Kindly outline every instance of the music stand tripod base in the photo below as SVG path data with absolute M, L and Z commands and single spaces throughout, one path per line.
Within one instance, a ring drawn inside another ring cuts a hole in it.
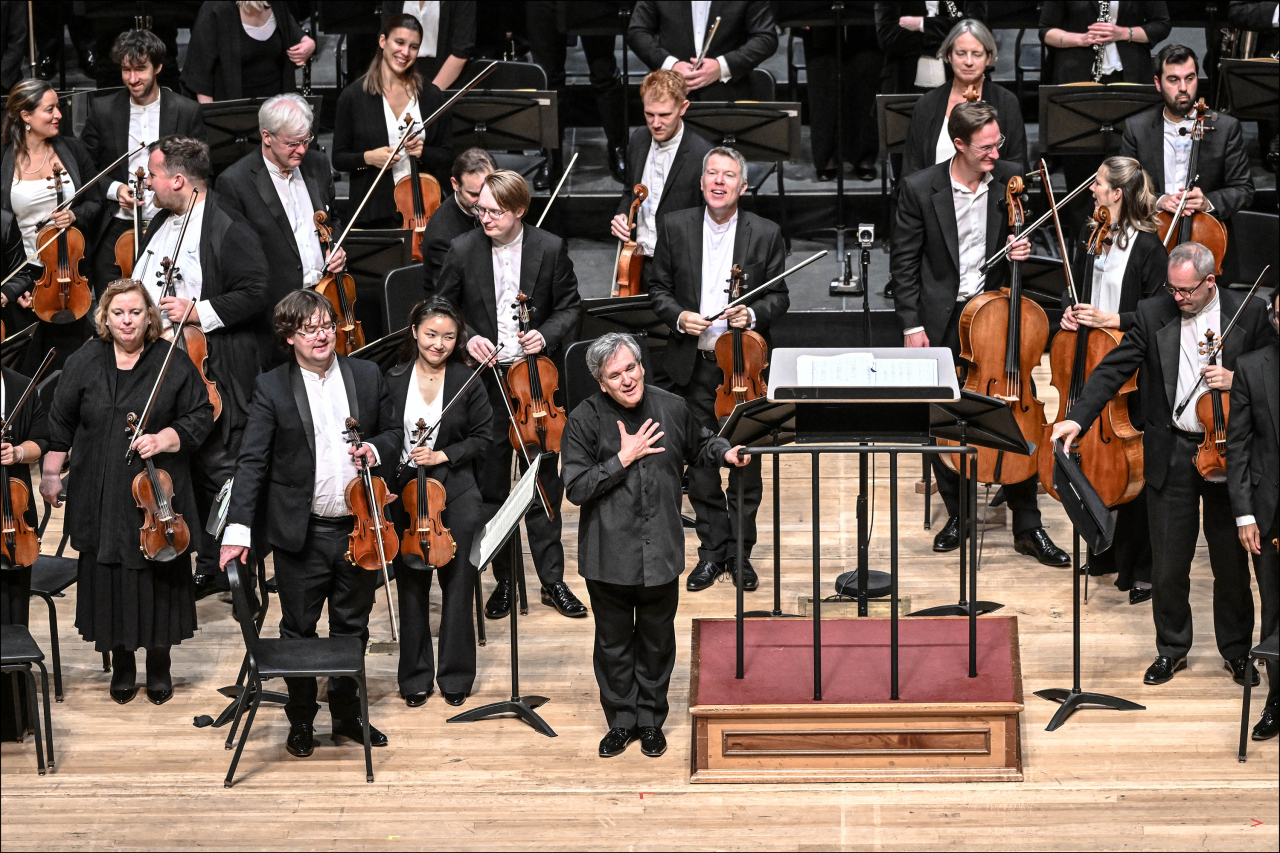
M 1146 710 L 1145 706 L 1120 698 L 1107 695 L 1060 688 L 1051 688 L 1034 692 L 1036 696 L 1046 700 L 1061 703 L 1047 727 L 1046 731 L 1054 731 L 1067 721 L 1071 714 L 1082 706 L 1086 705 L 1122 711 Z
M 978 615 L 984 615 L 1003 608 L 1004 604 L 988 601 L 978 601 L 971 604 L 962 603 L 932 607 L 912 612 L 908 617 L 931 616 L 968 616 L 972 607 Z

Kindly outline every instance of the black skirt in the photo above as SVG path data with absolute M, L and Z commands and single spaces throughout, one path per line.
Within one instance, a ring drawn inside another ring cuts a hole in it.
M 168 563 L 147 563 L 144 569 L 129 569 L 117 564 L 100 564 L 93 553 L 81 553 L 78 564 L 76 626 L 83 638 L 94 643 L 96 651 L 105 652 L 122 647 L 126 650 L 147 649 L 176 645 L 193 636 L 197 625 L 193 577 L 189 552 Z
M 19 678 L 7 674 L 0 678 L 0 740 L 9 741 L 21 740 L 23 734 L 31 729 L 25 676 Z M 0 624 L 29 625 L 29 610 L 31 569 L 27 567 L 0 571 Z M 43 648 L 48 644 L 37 641 Z M 18 685 L 15 698 L 14 684 Z

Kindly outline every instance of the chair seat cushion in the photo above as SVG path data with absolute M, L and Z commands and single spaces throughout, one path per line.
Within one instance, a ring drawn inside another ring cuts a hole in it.
M 48 555 L 40 555 L 31 569 L 31 588 L 33 592 L 40 592 L 51 595 L 59 594 L 76 582 L 78 574 L 77 569 L 77 560 L 73 558 Z
M 16 624 L 7 624 L 0 627 L 0 655 L 5 665 L 28 663 L 43 661 L 44 657 L 43 653 L 33 638 L 27 626 Z
M 1280 631 L 1277 631 L 1257 645 L 1252 651 L 1252 656 L 1256 658 L 1261 658 L 1265 660 L 1276 661 L 1280 656 Z
M 354 675 L 363 669 L 364 659 L 364 644 L 358 637 L 339 636 L 319 638 L 284 638 L 260 639 L 254 650 L 254 656 L 260 676 L 264 677 Z

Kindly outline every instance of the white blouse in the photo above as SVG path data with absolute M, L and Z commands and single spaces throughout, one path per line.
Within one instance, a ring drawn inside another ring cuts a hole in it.
M 1122 285 L 1130 254 L 1136 240 L 1136 231 L 1130 228 L 1127 233 L 1127 241 L 1124 248 L 1120 248 L 1120 240 L 1116 238 L 1107 252 L 1096 255 L 1094 261 L 1094 276 L 1091 303 L 1098 310 L 1109 313 L 1118 313 L 1121 297 Z
M 404 131 L 404 125 L 400 116 L 395 115 L 392 111 L 388 100 L 383 96 L 384 116 L 387 125 L 388 139 L 388 145 L 394 147 Z M 402 150 L 400 160 L 391 166 L 391 175 L 392 185 L 400 179 L 408 175 L 411 169 L 407 154 Z M 422 120 L 422 116 L 419 101 L 415 97 L 408 105 L 407 110 L 416 122 L 420 124 Z
M 428 430 L 440 421 L 443 405 L 443 385 L 430 405 L 423 400 L 416 365 L 411 368 L 413 375 L 408 387 L 403 421 L 404 435 L 402 445 L 401 462 L 416 467 L 416 463 L 408 461 L 416 439 L 414 436 L 419 418 L 426 422 Z M 439 433 L 437 429 L 424 446 L 433 450 Z
M 22 236 L 27 259 L 35 260 L 37 255 L 37 237 L 41 224 L 46 221 L 57 204 L 57 190 L 51 187 L 48 177 L 33 180 L 14 181 L 11 188 L 12 208 Z M 75 193 L 75 187 L 69 175 L 64 172 L 62 178 L 64 199 L 70 198 Z

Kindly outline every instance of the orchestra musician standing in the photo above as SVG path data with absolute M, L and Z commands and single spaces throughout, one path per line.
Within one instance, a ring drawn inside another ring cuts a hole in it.
M 1274 339 L 1263 302 L 1217 286 L 1212 253 L 1199 243 L 1187 242 L 1174 248 L 1168 259 L 1166 292 L 1139 302 L 1133 324 L 1117 347 L 1094 369 L 1075 405 L 1053 429 L 1052 438 L 1070 445 L 1139 368 L 1143 377 L 1142 409 L 1144 472 L 1153 558 L 1152 587 L 1157 656 L 1143 677 L 1146 685 L 1164 684 L 1186 665 L 1193 638 L 1189 575 L 1202 520 L 1213 576 L 1213 613 L 1217 647 L 1238 684 L 1246 677 L 1257 679 L 1256 669 L 1249 662 L 1254 613 L 1246 553 L 1238 539 L 1226 482 L 1209 482 L 1198 472 L 1195 459 L 1205 431 L 1196 414 L 1195 397 L 1179 415 L 1175 408 L 1198 387 L 1200 393 L 1231 391 L 1237 359 Z M 1225 342 L 1216 365 L 1209 365 L 1204 345 L 1208 330 L 1220 335 L 1239 311 L 1238 325 Z
M 139 546 L 139 530 L 144 519 L 130 488 L 148 459 L 172 481 L 172 507 L 192 531 L 202 524 L 196 508 L 190 473 L 191 455 L 214 429 L 212 406 L 191 360 L 174 356 L 156 395 L 144 435 L 133 441 L 134 457 L 126 463 L 130 446 L 127 416 L 143 414 L 171 345 L 158 338 L 165 322 L 143 286 L 133 279 L 114 281 L 99 298 L 94 319 L 98 335 L 68 358 L 49 410 L 49 451 L 44 458 L 40 491 L 46 503 L 59 508 L 65 487 L 67 508 L 62 522 L 78 555 L 76 627 L 98 652 L 111 653 L 110 697 L 123 705 L 136 696 L 136 649 L 146 648 L 146 694 L 157 706 L 172 697 L 171 648 L 194 635 L 197 620 L 189 550 L 166 562 L 149 560 Z M 70 450 L 70 473 L 63 484 L 62 471 Z
M 424 292 L 432 293 L 451 243 L 455 238 L 476 228 L 479 223 L 474 213 L 486 176 L 497 170 L 497 166 L 487 151 L 473 146 L 454 158 L 450 178 L 453 194 L 442 202 L 428 222 L 422 240 Z
M 235 558 L 246 562 L 254 519 L 265 517 L 264 540 L 272 549 L 281 610 L 280 637 L 315 637 L 321 612 L 327 604 L 329 636 L 355 636 L 367 644 L 369 620 L 381 574 L 352 564 L 347 555 L 354 519 L 343 495 L 347 483 L 360 476 L 358 460 L 370 466 L 399 456 L 402 438 L 390 392 L 376 364 L 335 355 L 337 316 L 330 302 L 317 292 L 303 289 L 288 293 L 274 309 L 273 324 L 280 346 L 292 349 L 293 359 L 257 377 L 248 422 L 235 469 L 235 480 L 219 560 L 222 567 Z M 298 758 L 313 754 L 318 688 L 315 678 L 289 678 L 286 711 L 290 724 L 285 750 Z M 328 695 L 333 734 L 363 743 L 359 695 L 354 677 L 329 678 Z M 354 417 L 366 439 L 359 449 L 345 445 L 345 419 Z M 386 746 L 388 738 L 370 724 L 370 746 Z
M 650 295 L 654 312 L 673 331 L 663 359 L 664 389 L 684 398 L 701 425 L 714 432 L 718 427 L 715 406 L 717 390 L 724 378 L 715 358 L 716 340 L 731 328 L 755 330 L 769 342 L 769 329 L 790 307 L 785 279 L 747 304 L 728 309 L 722 318 L 711 322 L 704 318 L 720 313 L 729 302 L 730 274 L 735 264 L 744 271 L 743 291 L 764 284 L 785 270 L 785 246 L 777 224 L 739 208 L 739 200 L 747 188 L 747 165 L 740 152 L 717 146 L 703 156 L 701 186 L 705 206 L 668 213 L 660 222 L 652 266 Z M 757 457 L 747 467 L 730 471 L 727 501 L 718 469 L 693 467 L 688 471 L 690 501 L 695 512 L 699 561 L 685 582 L 689 592 L 707 589 L 725 572 L 749 591 L 758 588 L 758 578 L 748 558 L 757 538 L 755 518 L 763 494 L 760 461 Z M 742 477 L 744 562 L 739 568 L 733 548 L 738 530 L 737 478 Z
M 900 184 L 898 211 L 892 242 L 891 267 L 895 287 L 893 295 L 906 347 L 948 346 L 960 365 L 959 322 L 967 302 L 979 294 L 1004 287 L 1008 276 L 1007 264 L 997 264 L 984 278 L 979 270 L 984 260 L 997 252 L 1006 241 L 1006 219 L 998 203 L 1004 194 L 999 191 L 1012 176 L 1022 174 L 1021 164 L 1002 162 L 998 148 L 1004 140 L 995 108 L 981 100 L 954 106 L 947 124 L 955 152 L 950 161 L 938 163 L 910 176 Z M 1035 475 L 1022 482 L 1002 487 L 1012 514 L 1015 550 L 1050 566 L 1068 566 L 1071 557 L 1053 543 L 1043 525 L 1037 501 L 1038 479 Z M 931 465 L 950 518 L 934 540 L 934 551 L 951 551 L 961 546 L 958 512 L 959 477 L 935 455 Z M 1010 252 L 1010 260 L 1021 261 L 1030 256 L 1030 242 L 1022 239 Z
M 386 21 L 398 14 L 409 14 L 417 19 L 422 28 L 422 40 L 415 67 L 425 80 L 430 81 L 441 91 L 453 85 L 474 52 L 476 33 L 476 3 L 472 0 L 385 0 L 381 4 L 382 19 Z
M 530 205 L 530 188 L 520 173 L 501 169 L 486 176 L 475 211 L 482 226 L 453 240 L 437 282 L 437 294 L 460 307 L 467 324 L 467 349 L 473 358 L 486 361 L 500 344 L 497 370 L 505 377 L 512 366 L 528 355 L 543 354 L 557 361 L 577 328 L 581 311 L 577 279 L 563 239 L 522 221 Z M 564 581 L 564 555 L 560 509 L 563 487 L 558 469 L 558 454 L 550 452 L 541 462 L 539 479 L 555 517 L 549 518 L 544 507 L 535 507 L 525 518 L 531 553 L 541 585 L 541 601 L 567 617 L 585 617 L 586 609 Z M 479 469 L 479 486 L 485 503 L 495 510 L 510 492 L 512 447 L 509 437 L 510 418 L 503 391 L 490 370 L 484 377 L 493 416 L 492 444 Z M 485 616 L 495 620 L 508 614 L 512 603 L 511 567 L 505 550 L 494 556 L 493 568 L 496 587 L 485 606 Z M 521 331 L 517 321 L 519 293 L 528 296 L 530 331 Z M 518 454 L 523 469 L 525 458 Z
M 963 19 L 986 20 L 988 3 L 983 0 L 958 0 L 954 2 L 936 2 L 921 0 L 903 0 L 903 2 L 876 2 L 874 6 L 876 37 L 885 59 L 880 91 L 887 94 L 894 93 L 928 92 L 946 83 L 944 62 L 945 54 L 940 58 L 937 54 L 948 33 Z
M 478 569 L 470 561 L 472 544 L 481 524 L 482 500 L 476 476 L 479 465 L 492 443 L 493 416 L 486 390 L 477 382 L 467 388 L 464 396 L 442 417 L 442 411 L 462 389 L 471 374 L 465 321 L 456 307 L 441 297 L 431 297 L 417 304 L 410 314 L 402 362 L 389 370 L 387 379 L 396 417 L 405 434 L 397 459 L 405 468 L 397 477 L 392 464 L 385 465 L 384 478 L 400 496 L 422 466 L 427 477 L 441 483 L 447 496 L 441 518 L 456 544 L 455 557 L 444 566 L 416 568 L 405 562 L 403 550 L 396 562 L 400 627 L 399 690 L 409 708 L 423 705 L 437 682 L 447 705 L 460 706 L 471 692 L 476 674 L 476 645 L 472 611 Z M 438 574 L 441 590 L 438 668 L 432 651 L 429 613 L 433 574 Z M 408 508 L 399 500 L 390 506 L 398 534 L 403 535 L 410 518 Z M 421 447 L 414 447 L 419 419 L 435 432 Z
M 202 4 L 194 24 L 181 75 L 184 88 L 194 93 L 199 103 L 271 96 L 296 90 L 296 70 L 305 64 L 316 48 L 314 40 L 303 31 L 285 2 L 211 0 Z

